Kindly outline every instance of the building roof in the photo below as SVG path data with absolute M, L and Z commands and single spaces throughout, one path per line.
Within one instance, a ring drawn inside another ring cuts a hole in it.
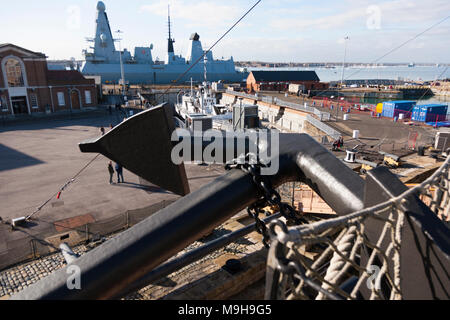
M 272 82 L 305 81 L 320 81 L 320 80 L 315 71 L 252 71 L 251 73 L 257 82 L 261 82 L 263 81 L 268 82 Z
M 68 80 L 69 81 L 86 80 L 82 74 L 78 71 L 74 70 L 48 70 L 47 73 L 47 79 L 50 81 L 60 81 L 64 80 L 64 81 Z
M 16 49 L 27 53 L 31 55 L 40 57 L 41 58 L 46 58 L 45 54 L 37 52 L 32 51 L 18 46 L 13 44 L 7 43 L 3 43 L 5 44 L 0 44 L 0 49 L 7 48 L 7 47 L 11 47 L 12 49 Z
M 427 104 L 417 105 L 417 107 L 427 107 L 431 108 L 444 107 L 448 107 L 448 105 L 446 104 L 439 104 L 433 103 L 435 104 Z
M 412 103 L 416 103 L 415 101 L 407 100 L 393 100 L 391 101 L 385 101 L 385 103 L 392 103 L 396 104 L 409 103 L 407 104 Z
M 94 84 L 95 80 L 90 79 L 86 79 L 79 71 L 73 70 L 47 70 L 47 79 L 49 84 Z

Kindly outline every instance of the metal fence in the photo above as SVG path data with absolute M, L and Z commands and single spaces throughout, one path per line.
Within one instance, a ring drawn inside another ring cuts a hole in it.
M 334 129 L 317 119 L 310 115 L 308 115 L 306 119 L 307 121 L 317 128 L 325 133 L 332 138 L 336 140 L 337 139 L 341 136 L 341 133 L 340 133 Z
M 155 204 L 141 209 L 131 210 L 107 219 L 106 219 L 74 228 L 69 228 L 61 233 L 61 241 L 64 241 L 64 233 L 74 232 L 76 243 L 71 242 L 71 245 L 75 245 L 84 241 L 98 240 L 105 236 L 133 226 L 177 200 L 165 200 Z M 31 235 L 20 239 L 7 242 L 3 252 L 0 251 L 0 271 L 17 264 L 35 259 L 49 254 L 54 252 L 59 249 L 54 243 L 47 241 L 50 236 L 58 236 L 53 224 L 49 224 L 49 227 L 35 235 Z M 2 229 L 1 232 L 9 232 L 7 225 L 0 225 Z M 25 230 L 17 230 L 16 232 L 27 231 Z
M 261 97 L 257 96 L 258 95 L 254 95 L 246 94 L 241 92 L 237 92 L 232 90 L 227 90 L 227 93 L 229 93 L 239 97 L 245 98 L 252 99 L 256 100 L 261 101 Z
M 317 115 L 320 121 L 330 121 L 331 117 L 330 113 L 326 112 L 323 112 L 314 107 L 312 107 L 306 104 L 306 103 L 302 105 L 281 100 L 275 97 L 262 97 L 262 101 L 265 102 L 275 104 L 279 106 L 286 107 L 292 109 L 309 113 Z
M 235 95 L 239 97 L 252 99 L 268 103 L 277 105 L 283 107 L 314 114 L 318 116 L 320 121 L 330 121 L 331 117 L 330 113 L 326 112 L 323 112 L 316 108 L 310 106 L 306 104 L 302 105 L 281 100 L 276 97 L 270 96 L 263 96 L 251 95 L 239 92 L 232 91 L 227 89 L 227 93 Z

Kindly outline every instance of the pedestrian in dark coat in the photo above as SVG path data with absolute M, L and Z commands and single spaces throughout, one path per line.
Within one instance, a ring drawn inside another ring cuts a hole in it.
M 113 162 L 109 162 L 108 169 L 108 171 L 110 175 L 110 184 L 114 183 L 113 182 L 114 170 L 112 163 Z
M 120 177 L 122 179 L 122 184 L 124 182 L 123 173 L 123 167 L 119 164 L 117 163 L 115 168 L 117 173 L 118 183 L 121 183 L 120 181 Z
M 332 150 L 335 151 L 337 150 L 337 141 L 334 141 L 332 145 Z

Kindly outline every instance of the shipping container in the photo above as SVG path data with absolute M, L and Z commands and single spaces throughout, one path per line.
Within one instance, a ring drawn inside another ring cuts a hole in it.
M 422 122 L 436 122 L 445 121 L 446 119 L 448 106 L 443 104 L 428 104 L 424 105 L 416 105 L 413 109 L 411 120 L 415 121 Z
M 376 107 L 376 113 L 378 114 L 382 114 L 383 108 L 383 103 L 378 103 Z
M 395 117 L 399 117 L 399 114 L 403 113 L 404 114 L 404 118 L 410 118 L 412 110 L 417 102 L 413 101 L 400 100 L 398 101 L 388 101 L 383 103 L 382 116 L 385 117 L 393 118 Z
M 305 90 L 305 86 L 301 84 L 289 84 L 289 93 L 291 93 L 297 95 L 298 95 Z

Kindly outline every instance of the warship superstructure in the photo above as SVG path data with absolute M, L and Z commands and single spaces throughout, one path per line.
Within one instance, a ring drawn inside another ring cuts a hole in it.
M 126 82 L 130 84 L 168 84 L 179 78 L 184 72 L 204 54 L 199 34 L 195 33 L 191 35 L 187 58 L 174 54 L 174 41 L 171 34 L 169 13 L 169 27 L 168 50 L 166 61 L 162 63 L 153 60 L 152 53 L 153 45 L 146 47 L 136 47 L 133 55 L 127 50 L 116 50 L 115 43 L 106 11 L 106 5 L 100 0 L 97 6 L 96 34 L 94 39 L 87 39 L 94 43 L 93 52 L 83 51 L 86 60 L 81 72 L 86 75 L 97 75 L 102 77 L 102 82 L 118 83 L 121 78 L 121 58 Z M 208 81 L 239 82 L 244 81 L 247 74 L 236 70 L 233 57 L 227 60 L 215 60 L 211 51 L 180 79 L 177 83 L 187 83 L 191 80 L 202 83 L 206 71 Z

